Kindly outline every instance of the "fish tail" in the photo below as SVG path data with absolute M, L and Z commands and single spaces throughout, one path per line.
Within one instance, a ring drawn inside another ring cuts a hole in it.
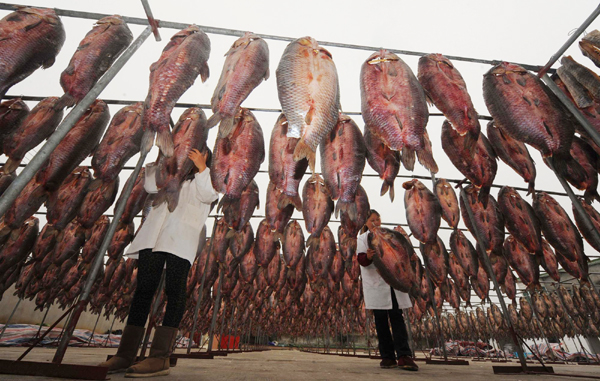
M 299 211 L 303 210 L 302 209 L 302 201 L 299 195 L 291 196 L 284 193 L 282 193 L 279 198 L 278 204 L 277 206 L 279 210 L 283 210 L 286 206 L 290 205 L 294 205 L 294 207 Z
M 483 186 L 479 191 L 478 199 L 482 204 L 484 208 L 487 208 L 487 204 L 489 199 L 488 195 L 489 197 L 491 187 L 489 186 Z
M 335 214 L 336 218 L 338 218 L 340 210 L 343 213 L 347 214 L 349 218 L 353 221 L 356 221 L 357 217 L 357 210 L 356 203 L 354 202 L 347 202 L 339 201 L 336 203 Z
M 531 194 L 535 194 L 535 180 L 533 179 L 531 179 L 528 184 L 528 191 L 527 195 L 529 196 Z
M 173 139 L 171 133 L 168 128 L 164 128 L 157 132 L 156 142 L 156 146 L 160 149 L 161 153 L 166 157 L 172 157 L 174 150 L 174 144 Z
M 68 93 L 65 93 L 64 95 L 59 98 L 53 107 L 53 109 L 57 111 L 62 110 L 65 108 L 71 107 L 75 105 L 76 104 L 76 100 L 73 96 Z
M 466 307 L 472 308 L 472 306 L 470 300 L 466 302 Z
M 141 154 L 144 155 L 148 153 L 151 149 L 154 143 L 155 133 L 151 129 L 147 129 L 144 133 L 142 137 L 141 146 L 140 145 Z
M 2 168 L 3 173 L 6 174 L 10 174 L 14 172 L 19 166 L 21 162 L 21 160 L 17 160 L 10 158 L 9 157 L 5 164 Z
M 419 163 L 422 165 L 431 172 L 435 174 L 439 170 L 436 162 L 431 151 L 426 148 L 422 148 L 424 149 L 419 150 L 416 152 Z
M 206 128 L 210 129 L 211 128 L 218 124 L 221 120 L 221 114 L 218 112 L 217 112 L 212 115 L 212 116 L 208 118 Z
M 297 144 L 294 151 L 293 158 L 296 162 L 306 158 L 313 173 L 315 172 L 315 152 L 305 143 L 302 137 Z
M 312 233 L 308 238 L 306 246 L 310 248 L 313 244 L 314 246 L 314 250 L 318 250 L 319 246 L 319 238 L 321 237 L 315 237 Z
M 590 204 L 595 200 L 596 200 L 600 201 L 600 196 L 597 191 L 597 189 L 586 189 L 583 196 L 585 201 L 589 203 Z
M 222 118 L 219 127 L 219 136 L 222 138 L 230 136 L 233 132 L 235 128 L 235 122 L 234 124 L 235 119 L 232 115 L 231 117 L 226 117 Z
M 402 163 L 407 170 L 412 171 L 414 170 L 415 158 L 415 150 L 412 149 L 405 146 L 402 148 L 402 152 L 401 159 Z
M 391 201 L 393 202 L 394 198 L 394 184 L 392 181 L 391 183 L 385 180 L 384 181 L 381 188 L 380 195 L 381 196 L 385 195 L 389 190 L 389 196 Z

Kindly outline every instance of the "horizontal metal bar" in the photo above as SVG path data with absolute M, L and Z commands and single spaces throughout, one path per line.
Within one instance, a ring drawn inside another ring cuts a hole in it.
M 77 11 L 54 8 L 55 12 L 60 16 L 97 20 L 111 15 L 91 12 Z M 377 51 L 383 48 L 379 46 L 373 46 L 341 43 L 329 41 L 319 41 L 320 45 L 325 46 L 357 50 L 372 51 Z M 245 31 L 232 29 L 198 25 L 199 28 L 206 33 L 240 37 L 244 35 Z M 444 55 L 449 59 L 457 61 L 495 65 L 499 64 L 503 60 L 491 60 L 450 55 Z M 183 29 L 194 23 L 186 23 L 157 20 L 160 28 Z M 130 17 L 121 15 L 125 23 L 149 26 L 148 18 Z M 254 33 L 264 39 L 289 42 L 294 41 L 297 37 L 289 37 L 257 33 Z M 401 55 L 418 56 L 422 56 L 429 53 L 413 51 L 395 49 L 387 47 L 387 50 Z M 537 71 L 541 70 L 543 66 L 516 63 L 528 70 Z M 0 3 L 0 10 L 14 10 L 16 4 Z
M 23 361 L 16 362 L 9 360 L 0 360 L 0 374 L 7 374 L 29 376 L 52 377 L 89 380 L 105 380 L 107 375 L 108 368 L 95 366 L 68 364 L 59 364 L 43 362 Z

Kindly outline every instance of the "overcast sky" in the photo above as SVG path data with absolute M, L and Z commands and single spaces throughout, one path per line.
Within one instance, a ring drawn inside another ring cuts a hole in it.
M 598 5 L 593 1 L 386 1 L 251 1 L 164 1 L 150 0 L 156 19 L 296 38 L 309 35 L 320 41 L 324 41 L 484 59 L 509 61 L 543 66 Z M 157 43 L 151 36 L 99 98 L 140 101 L 144 99 L 148 89 L 149 65 L 156 61 L 168 40 L 178 30 L 162 28 L 160 32 L 163 41 Z M 54 66 L 46 70 L 40 70 L 9 90 L 8 95 L 60 96 L 63 92 L 59 84 L 59 78 L 80 41 L 93 26 L 94 20 L 63 17 L 67 38 Z M 346 112 L 360 112 L 359 74 L 361 65 L 375 49 L 358 50 L 327 47 L 332 54 L 340 77 L 342 109 Z M 211 76 L 204 85 L 199 80 L 181 97 L 181 102 L 208 104 L 219 77 L 225 53 L 237 37 L 209 34 L 212 48 L 209 64 Z M 132 0 L 77 1 L 73 0 L 32 0 L 26 4 L 65 9 L 140 17 L 145 17 L 141 2 Z M 383 223 L 406 223 L 403 199 L 402 179 L 396 179 L 396 200 L 392 204 L 387 196 L 379 197 L 381 179 L 369 177 L 363 179 L 362 184 L 369 194 L 371 206 L 381 211 Z M 252 93 L 242 106 L 280 109 L 276 89 L 275 70 L 287 42 L 269 40 L 271 77 Z M 489 115 L 484 104 L 481 90 L 482 76 L 491 65 L 452 61 L 465 79 L 476 109 L 482 115 Z M 440 168 L 438 177 L 457 179 L 464 177 L 451 165 L 441 148 L 440 134 L 443 117 L 430 117 L 427 128 L 433 144 L 434 156 Z M 530 152 L 537 164 L 536 189 L 563 191 L 559 183 L 543 163 L 538 152 L 530 147 Z M 526 183 L 509 167 L 500 161 L 495 183 L 526 187 Z M 256 115 L 263 129 L 267 151 L 270 133 L 278 114 L 258 111 Z M 256 178 L 261 192 L 261 208 L 257 213 L 264 216 L 264 201 L 268 178 L 267 173 L 259 173 Z M 566 52 L 584 65 L 596 69 L 575 44 Z M 403 54 L 403 58 L 416 74 L 418 56 Z M 566 198 L 559 198 L 568 213 L 572 215 L 570 202 Z M 143 30 L 142 26 L 129 25 L 136 38 Z M 427 171 L 417 163 L 414 174 L 428 175 Z M 447 244 L 450 230 L 440 231 L 440 235 Z M 209 137 L 209 146 L 213 147 L 216 132 L 214 128 Z M 361 116 L 352 116 L 362 130 L 363 122 Z M 184 109 L 175 109 L 172 119 L 176 120 Z M 600 27 L 600 21 L 595 21 L 587 32 Z M 338 223 L 329 223 L 336 236 Z M 111 106 L 113 116 L 121 106 Z M 400 175 L 411 175 L 406 169 L 401 169 Z M 594 255 L 593 249 L 587 244 L 587 253 Z M 260 219 L 252 220 L 255 231 Z M 365 173 L 375 173 L 367 164 Z M 9 11 L 0 11 L 0 17 L 6 15 Z M 268 170 L 266 160 L 261 169 Z M 208 221 L 207 228 L 212 229 L 212 221 Z M 302 218 L 297 211 L 293 217 Z M 148 157 L 154 160 L 155 152 Z

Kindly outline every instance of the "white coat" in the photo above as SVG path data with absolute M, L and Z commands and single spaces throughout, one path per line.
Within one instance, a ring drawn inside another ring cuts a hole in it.
M 152 208 L 128 249 L 125 255 L 136 258 L 141 250 L 150 249 L 157 251 L 166 252 L 187 260 L 191 263 L 194 261 L 199 243 L 201 232 L 210 211 L 210 204 L 218 198 L 217 192 L 213 189 L 210 178 L 210 169 L 206 168 L 203 172 L 195 174 L 194 179 L 183 181 L 177 207 L 173 212 L 169 212 L 166 201 Z M 157 167 L 153 164 L 146 165 L 144 188 L 149 193 L 157 193 L 156 178 Z
M 368 266 L 360 266 L 365 306 L 366 309 L 386 310 L 392 310 L 392 301 L 390 287 L 379 274 L 374 264 L 372 263 Z M 399 309 L 410 308 L 412 305 L 408 294 L 394 289 L 395 294 Z M 357 253 L 366 253 L 368 248 L 367 236 L 368 231 L 358 236 L 357 245 Z

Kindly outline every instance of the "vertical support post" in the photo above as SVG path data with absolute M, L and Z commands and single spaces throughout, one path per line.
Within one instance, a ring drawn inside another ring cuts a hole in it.
M 110 339 L 110 335 L 111 335 L 115 320 L 116 320 L 116 315 L 111 323 L 111 325 L 109 331 L 109 332 L 106 339 L 105 344 L 104 346 L 107 347 Z
M 38 331 L 35 336 L 35 338 L 38 338 L 41 331 L 43 325 L 45 321 L 48 314 L 49 310 L 51 306 L 49 305 L 46 309 L 46 311 L 40 324 Z M 1 334 L 0 336 L 1 338 Z M 7 323 L 8 325 L 8 322 Z
M 155 296 L 148 322 L 139 358 L 145 358 L 145 355 L 152 330 L 155 325 L 155 321 L 157 312 L 162 300 L 161 296 L 165 287 L 166 277 L 166 271 L 163 270 L 158 287 Z
M 218 313 L 220 308 L 221 298 L 222 285 L 223 281 L 224 271 L 219 266 L 219 281 L 216 298 L 215 303 L 213 307 L 213 313 L 210 330 L 209 331 L 209 336 L 208 347 L 207 351 L 210 352 L 212 351 L 212 347 L 215 327 Z M 212 236 L 211 239 L 212 241 Z
M 551 347 L 545 332 L 542 327 L 541 320 L 537 313 L 535 309 L 528 291 L 524 291 L 524 294 L 532 310 L 535 320 L 544 340 L 545 340 L 546 344 L 551 351 Z M 541 354 L 539 357 L 541 362 L 542 359 Z M 538 353 L 539 351 L 539 346 L 538 348 Z
M 440 317 L 439 316 L 439 312 L 436 305 L 434 291 L 434 285 L 431 279 L 429 268 L 425 259 L 423 262 L 426 271 L 426 275 L 428 280 L 429 286 L 430 300 L 432 307 L 434 311 L 434 319 L 438 333 L 438 336 L 441 346 L 443 352 L 444 360 L 448 361 L 446 348 L 445 345 L 446 340 L 443 332 L 442 331 L 441 326 L 439 321 Z M 424 250 L 423 244 L 420 244 L 420 249 L 422 253 Z
M 99 313 L 93 329 L 91 333 L 90 337 L 88 341 L 88 346 L 91 346 L 91 342 L 95 334 L 95 330 L 99 321 L 99 320 L 101 316 L 101 309 Z
M 482 240 L 471 208 L 470 207 L 469 203 L 465 202 L 465 208 L 473 227 L 476 239 L 479 243 L 480 256 L 483 260 L 486 269 L 488 274 L 491 274 L 491 279 L 502 309 L 502 315 L 514 342 L 523 371 L 526 372 L 527 368 L 526 360 L 524 355 L 523 350 L 514 330 L 512 323 L 508 317 L 509 316 L 505 302 L 500 290 L 498 283 L 493 271 L 488 255 L 483 251 L 483 247 L 481 244 Z M 466 192 L 461 187 L 461 197 L 466 200 Z

